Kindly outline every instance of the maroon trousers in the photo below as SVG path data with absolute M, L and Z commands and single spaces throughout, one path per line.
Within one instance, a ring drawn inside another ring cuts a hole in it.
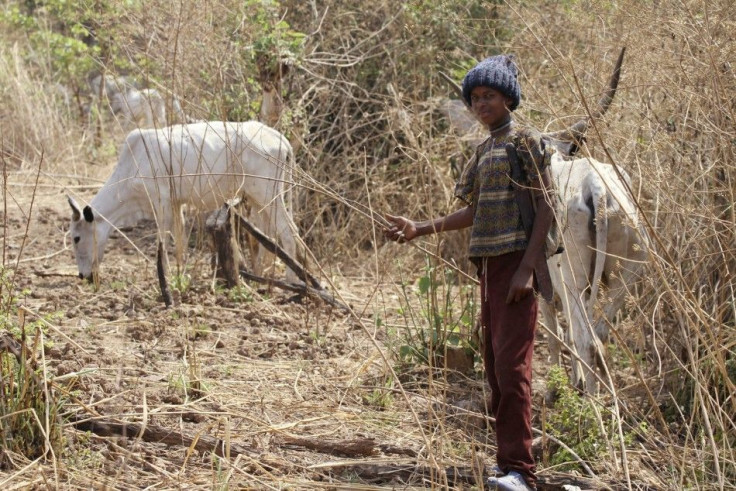
M 531 417 L 532 402 L 531 385 L 533 350 L 538 308 L 536 295 L 529 295 L 517 303 L 505 304 L 511 280 L 521 261 L 524 251 L 519 251 L 499 256 L 486 258 L 480 275 L 481 291 L 481 319 L 484 335 L 484 367 L 491 390 L 491 411 L 496 420 L 495 428 L 498 448 L 497 464 L 505 473 L 514 470 L 520 473 L 531 487 L 536 486 L 535 465 L 531 450 L 532 440 Z

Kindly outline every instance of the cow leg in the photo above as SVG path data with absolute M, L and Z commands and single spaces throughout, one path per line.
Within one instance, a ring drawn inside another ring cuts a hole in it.
M 606 259 L 605 275 L 603 279 L 604 286 L 601 290 L 600 304 L 602 307 L 595 314 L 595 331 L 597 347 L 595 355 L 597 367 L 604 373 L 608 374 L 606 348 L 609 338 L 609 326 L 615 322 L 616 318 L 624 304 L 627 295 L 636 277 L 636 270 L 642 263 L 633 263 L 624 259 L 622 264 L 622 257 L 635 257 L 630 253 L 625 256 L 616 251 L 611 251 L 611 255 Z
M 247 245 L 249 250 L 251 261 L 252 273 L 258 276 L 262 276 L 264 268 L 265 247 L 249 234 L 247 236 Z M 265 234 L 270 237 L 264 224 L 268 222 L 264 218 L 265 211 L 260 212 L 253 206 L 249 206 L 247 213 L 248 219 L 253 226 L 260 230 Z
M 281 245 L 285 252 L 297 262 L 303 262 L 301 258 L 297 256 L 297 244 L 295 236 L 296 231 L 296 227 L 291 216 L 287 211 L 282 197 L 278 197 L 272 204 L 271 210 L 273 215 L 272 219 L 276 232 L 276 236 L 281 243 Z M 296 273 L 287 267 L 286 276 L 286 280 L 290 282 L 296 282 L 300 281 Z
M 171 196 L 161 188 L 159 201 L 156 208 L 155 217 L 158 228 L 158 236 L 161 266 L 165 274 L 169 274 L 170 266 L 168 255 L 168 241 L 170 235 L 174 235 L 175 245 L 175 249 L 177 264 L 181 264 L 179 248 L 183 247 L 180 236 L 183 235 L 182 226 L 182 212 L 181 207 L 176 207 L 171 204 Z
M 142 104 L 142 112 L 144 127 L 146 128 L 150 128 L 154 127 L 154 116 L 153 111 L 151 106 L 151 102 L 149 98 L 143 98 L 141 102 Z
M 571 358 L 573 379 L 572 383 L 577 387 L 583 389 L 587 392 L 593 394 L 597 391 L 597 380 L 594 374 L 596 342 L 592 334 L 592 330 L 585 306 L 587 292 L 583 292 L 581 296 L 575 297 L 576 292 L 568 292 L 567 297 L 562 303 L 567 305 L 566 317 L 570 320 L 571 347 L 573 351 Z
M 257 205 L 250 208 L 248 215 L 249 222 L 263 233 L 267 237 L 277 243 L 279 238 L 277 223 L 278 218 L 274 214 L 274 205 L 263 207 Z M 254 274 L 261 276 L 266 269 L 267 257 L 272 267 L 276 260 L 276 255 L 269 253 L 266 247 L 256 240 L 250 237 L 248 242 L 248 246 L 251 254 Z M 294 281 L 295 276 L 290 276 L 291 269 L 287 269 L 286 274 L 287 281 Z M 292 254 L 285 246 L 284 248 L 285 252 Z
M 188 238 L 185 233 L 185 221 L 184 210 L 180 207 L 177 212 L 173 214 L 170 228 L 174 243 L 174 250 L 177 267 L 181 267 L 182 264 L 184 264 L 188 242 Z
M 648 240 L 636 228 L 629 223 L 629 217 L 619 215 L 609 218 L 612 232 L 607 249 L 609 253 L 605 264 L 606 300 L 603 311 L 604 319 L 613 320 L 622 306 L 648 255 Z M 603 323 L 598 333 L 602 340 L 608 339 L 608 323 Z
M 165 104 L 161 96 L 157 96 L 154 101 L 151 102 L 151 108 L 153 124 L 156 128 L 162 127 L 167 124 L 166 117 Z
M 559 261 L 561 284 L 558 289 L 564 315 L 568 323 L 568 331 L 570 335 L 570 343 L 573 384 L 594 394 L 596 390 L 596 379 L 591 370 L 593 366 L 595 343 L 588 313 L 590 278 L 594 255 L 594 241 L 590 226 L 592 219 L 591 211 L 582 198 L 579 197 L 568 202 L 567 214 L 568 226 L 563 236 L 565 249 Z

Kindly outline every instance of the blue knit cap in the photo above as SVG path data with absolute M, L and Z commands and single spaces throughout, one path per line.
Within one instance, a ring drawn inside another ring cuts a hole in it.
M 513 55 L 500 55 L 487 58 L 480 62 L 465 75 L 462 84 L 462 89 L 463 97 L 470 106 L 471 102 L 471 92 L 475 87 L 482 86 L 486 86 L 497 90 L 510 98 L 512 102 L 509 108 L 512 111 L 516 109 L 520 103 L 521 91 L 518 81 L 518 70 L 515 64 Z

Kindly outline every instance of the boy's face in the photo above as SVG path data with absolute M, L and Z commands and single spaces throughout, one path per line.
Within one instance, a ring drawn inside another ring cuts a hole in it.
M 483 86 L 479 86 L 472 89 L 471 94 L 471 108 L 478 120 L 488 127 L 492 129 L 499 126 L 505 122 L 510 112 L 508 108 L 512 103 L 511 99 L 495 89 Z

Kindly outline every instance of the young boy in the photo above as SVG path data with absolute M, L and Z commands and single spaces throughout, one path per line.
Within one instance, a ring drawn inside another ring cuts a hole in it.
M 385 237 L 403 243 L 424 235 L 472 227 L 468 255 L 477 267 L 481 286 L 481 318 L 484 340 L 484 367 L 491 390 L 491 412 L 496 419 L 497 465 L 504 475 L 488 478 L 490 489 L 513 490 L 536 489 L 535 463 L 531 451 L 532 436 L 531 419 L 532 400 L 531 389 L 532 359 L 538 307 L 534 292 L 535 282 L 534 267 L 544 250 L 545 238 L 554 217 L 546 196 L 551 187 L 549 168 L 550 154 L 535 131 L 514 124 L 511 113 L 519 106 L 521 94 L 517 68 L 510 56 L 501 55 L 485 59 L 467 73 L 462 84 L 463 96 L 477 119 L 488 128 L 490 135 L 477 149 L 456 185 L 455 195 L 465 203 L 464 207 L 446 216 L 420 222 L 397 216 L 385 215 L 391 226 L 384 231 Z M 505 148 L 506 143 L 515 143 L 527 159 L 520 159 L 529 182 L 522 184 L 533 189 L 536 212 L 530 235 L 525 232 L 511 179 L 510 161 Z

